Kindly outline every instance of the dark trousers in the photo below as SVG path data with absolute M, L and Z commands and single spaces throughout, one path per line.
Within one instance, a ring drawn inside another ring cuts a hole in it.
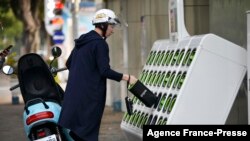
M 82 139 L 77 135 L 71 131 L 70 131 L 69 135 L 75 140 L 73 141 L 86 141 Z

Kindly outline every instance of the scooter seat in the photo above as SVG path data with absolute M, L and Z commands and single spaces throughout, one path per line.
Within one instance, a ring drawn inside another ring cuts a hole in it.
M 59 91 L 57 87 L 57 85 L 47 65 L 44 61 L 39 55 L 31 53 L 23 56 L 19 59 L 18 64 L 18 76 L 20 88 L 23 98 L 23 99 L 25 103 L 33 99 L 40 98 L 46 101 L 50 101 L 51 100 L 60 103 L 61 99 L 60 101 Z

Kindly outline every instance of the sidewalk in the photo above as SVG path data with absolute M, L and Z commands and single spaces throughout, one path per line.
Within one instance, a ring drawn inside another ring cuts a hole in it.
M 11 96 L 11 91 L 9 91 L 10 85 L 10 77 L 5 75 L 1 72 L 1 69 L 0 72 L 0 78 L 1 76 L 0 83 L 0 104 L 4 104 L 11 103 L 11 98 L 12 94 Z
M 11 86 L 18 83 L 17 82 L 11 83 L 8 76 L 4 75 L 0 73 L 1 78 L 0 81 L 0 133 L 1 141 L 25 141 L 27 140 L 25 134 L 23 125 L 22 116 L 24 108 L 23 102 L 21 96 L 20 99 L 20 104 L 16 105 L 12 105 L 12 94 L 14 93 L 9 91 L 10 86 Z M 120 127 L 120 125 L 124 113 L 122 112 L 113 112 L 113 111 L 112 107 L 106 105 L 101 125 L 99 137 L 99 141 L 127 141 L 125 136 L 122 131 Z M 15 91 L 20 94 L 20 92 L 19 88 Z M 61 84 L 62 88 L 65 88 L 65 84 Z
M 15 105 L 7 104 L 3 104 L 1 105 L 0 106 L 0 136 L 2 141 L 26 141 L 26 139 L 23 127 L 22 118 L 22 114 L 24 105 L 23 104 Z M 121 128 L 120 127 L 121 119 L 122 121 L 123 112 L 113 112 L 112 107 L 106 106 L 105 109 L 101 126 L 99 138 L 99 141 L 127 141 L 125 136 L 122 132 Z

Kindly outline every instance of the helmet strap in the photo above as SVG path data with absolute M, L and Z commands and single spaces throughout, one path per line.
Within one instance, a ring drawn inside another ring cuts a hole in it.
M 101 24 L 97 24 L 96 27 L 100 29 L 101 29 L 102 33 L 102 35 L 104 38 L 105 41 L 107 37 L 106 36 L 107 29 L 108 27 L 108 23 L 99 23 Z

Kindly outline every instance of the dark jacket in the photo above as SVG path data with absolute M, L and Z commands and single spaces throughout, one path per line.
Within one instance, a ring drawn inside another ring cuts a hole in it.
M 94 31 L 90 31 L 89 33 L 82 35 L 77 39 L 75 41 L 75 46 L 71 53 L 70 57 L 68 59 L 66 64 L 69 70 L 69 76 L 66 88 L 61 114 L 59 120 L 59 125 L 68 128 L 84 140 L 89 141 L 97 141 L 98 137 L 101 120 L 103 113 L 105 105 L 106 99 L 106 82 L 107 78 L 118 81 L 122 80 L 122 74 L 112 70 L 109 64 L 109 48 L 106 42 L 98 33 Z

